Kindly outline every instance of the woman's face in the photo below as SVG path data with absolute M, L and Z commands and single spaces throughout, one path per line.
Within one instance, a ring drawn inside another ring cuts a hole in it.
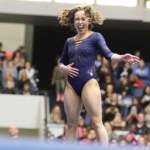
M 8 64 L 8 67 L 11 68 L 13 67 L 13 62 L 11 60 Z
M 90 130 L 88 134 L 88 139 L 91 140 L 92 140 L 96 138 L 96 134 L 94 130 Z
M 128 78 L 124 77 L 126 78 L 123 78 L 122 83 L 124 85 L 126 85 L 128 82 Z
M 113 93 L 112 96 L 112 101 L 114 102 L 118 102 L 118 94 L 117 93 Z
M 137 98 L 134 98 L 133 101 L 133 105 L 138 105 L 138 102 Z
M 79 125 L 81 128 L 84 124 L 84 119 L 82 117 L 79 121 Z
M 111 85 L 107 85 L 107 89 L 106 89 L 108 93 L 112 93 L 113 89 L 113 86 Z
M 150 94 L 150 87 L 148 85 L 145 90 L 146 94 Z
M 133 138 L 131 135 L 129 135 L 125 138 L 126 140 L 126 142 L 132 142 Z
M 5 74 L 5 78 L 7 78 L 11 77 L 11 73 L 10 72 L 6 72 Z
M 26 69 L 30 69 L 31 67 L 30 63 L 28 62 L 27 61 L 25 65 Z
M 26 72 L 22 72 L 21 78 L 22 77 L 23 78 L 27 78 L 27 76 Z
M 86 15 L 84 11 L 79 11 L 75 13 L 74 20 L 74 27 L 75 27 L 77 32 L 80 34 L 82 34 L 86 32 L 87 30 L 88 32 L 88 27 L 90 23 L 87 16 Z
M 19 58 L 21 57 L 20 53 L 16 53 L 16 57 Z
M 60 107 L 59 106 L 55 106 L 54 111 L 55 114 L 59 114 L 60 112 Z
M 124 66 L 124 68 L 130 68 L 130 64 L 129 63 L 125 63 Z
M 140 60 L 139 65 L 140 68 L 144 68 L 145 67 L 145 63 L 144 60 Z

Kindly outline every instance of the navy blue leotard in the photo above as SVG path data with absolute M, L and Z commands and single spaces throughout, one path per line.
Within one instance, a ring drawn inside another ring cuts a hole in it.
M 59 66 L 62 64 L 67 65 L 71 63 L 74 63 L 73 67 L 78 69 L 79 71 L 79 75 L 78 73 L 77 77 L 71 78 L 72 77 L 68 76 L 68 81 L 73 88 L 76 93 L 81 97 L 81 93 L 84 86 L 89 80 L 95 78 L 97 81 L 94 69 L 94 64 L 97 53 L 97 52 L 99 53 L 106 58 L 106 59 L 111 60 L 111 57 L 114 53 L 111 52 L 107 46 L 103 37 L 100 33 L 96 32 L 93 32 L 86 38 L 82 41 L 78 47 L 76 47 L 75 42 L 73 37 L 67 39 L 67 40 L 64 47 L 63 53 L 62 53 L 60 61 L 58 65 Z

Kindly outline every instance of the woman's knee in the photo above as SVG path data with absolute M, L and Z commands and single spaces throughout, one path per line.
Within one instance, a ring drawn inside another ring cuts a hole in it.
M 102 120 L 100 119 L 91 119 L 91 122 L 94 128 L 101 128 L 103 125 Z
M 69 120 L 68 118 L 67 125 L 68 129 L 77 129 L 78 124 L 78 120 L 71 120 L 73 119 Z

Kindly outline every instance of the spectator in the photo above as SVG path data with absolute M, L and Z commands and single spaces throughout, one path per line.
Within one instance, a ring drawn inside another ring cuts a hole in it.
M 102 70 L 105 72 L 105 67 L 106 69 L 107 67 L 109 71 L 110 69 L 110 65 L 108 60 L 104 57 L 102 59 Z M 103 69 L 104 69 L 104 70 L 103 70 Z
M 1 83 L 2 75 L 3 67 L 3 63 L 1 59 L 0 60 L 0 81 Z
M 113 91 L 111 98 L 111 104 L 116 105 L 119 109 L 120 111 L 120 106 L 123 104 L 119 102 L 118 99 L 118 94 L 114 92 Z
M 147 85 L 144 90 L 141 102 L 143 108 L 144 108 L 149 104 L 150 100 L 150 85 Z
M 14 53 L 14 57 L 15 57 L 17 52 L 19 52 L 21 54 L 21 58 L 22 56 L 25 60 L 25 62 L 29 60 L 28 59 L 25 48 L 24 46 L 19 46 L 15 52 Z
M 150 131 L 147 136 L 147 144 L 146 144 L 149 148 L 150 146 Z
M 33 95 L 33 94 L 30 89 L 30 83 L 25 83 L 23 87 L 22 95 Z
M 25 65 L 25 69 L 21 69 L 19 73 L 19 80 L 21 77 L 22 72 L 24 72 L 25 71 L 29 80 L 30 80 L 30 82 L 33 86 L 35 88 L 37 86 L 35 80 L 34 79 L 35 71 L 32 67 L 31 69 L 31 65 L 30 62 L 26 62 Z
M 6 89 L 5 87 L 2 91 L 3 94 L 16 94 L 16 92 L 14 80 L 10 80 L 12 79 L 8 80 L 7 79 L 7 84 Z
M 136 75 L 140 78 L 147 78 L 149 74 L 149 68 L 147 67 L 145 67 L 145 63 L 143 59 L 141 59 L 139 63 L 139 67 L 134 68 L 132 71 L 132 73 Z
M 52 80 L 51 85 L 57 84 L 56 85 L 56 99 L 57 103 L 59 101 L 64 101 L 64 93 L 65 87 L 67 80 L 67 75 L 63 73 L 62 73 L 58 70 L 58 66 L 55 66 L 53 72 Z M 61 58 L 58 58 L 57 63 L 59 63 L 60 59 Z
M 19 78 L 18 84 L 18 88 L 22 90 L 23 90 L 24 84 L 28 83 L 29 84 L 30 84 L 30 80 L 29 80 L 25 71 L 22 71 L 22 73 Z
M 118 112 L 119 112 L 119 110 L 116 103 L 114 102 L 112 102 L 110 106 L 111 107 L 109 107 L 106 109 L 106 113 L 112 113 L 114 110 L 115 114 Z
M 144 136 L 140 136 L 138 140 L 138 148 L 141 149 L 145 149 L 146 143 Z
M 112 76 L 109 74 L 107 75 L 105 75 L 104 80 L 104 82 L 100 84 L 101 89 L 105 91 L 106 91 L 107 86 L 110 84 L 114 85 L 113 84 Z
M 102 65 L 101 65 L 98 77 L 100 79 L 100 83 L 103 83 L 104 81 L 104 79 L 106 75 L 110 75 L 111 73 L 110 69 L 111 71 L 109 61 L 107 60 L 103 57 L 102 60 Z
M 116 85 L 119 81 L 120 77 L 121 70 L 122 71 L 120 67 L 119 68 L 119 63 L 117 62 L 112 62 L 111 65 L 112 74 L 113 78 L 113 81 Z
M 13 78 L 16 79 L 17 79 L 18 75 L 17 69 L 14 67 L 13 61 L 8 61 L 7 64 L 7 66 L 5 66 L 2 73 L 3 73 L 3 78 L 6 72 L 10 72 Z
M 84 125 L 84 120 L 85 119 L 81 118 L 80 117 L 78 127 L 77 132 L 78 130 L 78 136 L 79 138 L 83 137 L 83 136 L 82 132 L 83 134 L 82 130 Z
M 51 123 L 59 123 L 57 124 L 61 123 L 60 118 L 59 120 L 59 115 L 57 114 L 55 114 L 52 116 Z
M 63 141 L 65 140 L 65 136 L 67 128 L 67 127 L 66 123 L 64 126 L 64 130 L 62 135 L 56 138 L 58 139 L 56 140 Z
M 131 67 L 132 69 L 138 67 L 139 63 L 137 62 L 133 62 L 135 63 L 131 64 Z M 138 49 L 137 52 L 136 50 L 134 55 L 140 58 L 141 58 L 141 53 Z
M 118 144 L 118 143 L 117 139 L 112 139 L 110 142 L 110 147 L 113 148 L 117 148 Z
M 127 143 L 125 139 L 120 139 L 119 142 L 119 146 L 123 147 L 124 148 L 125 147 Z
M 130 64 L 130 63 L 125 63 L 123 69 L 122 73 L 120 75 L 121 78 L 119 79 L 122 80 L 125 76 L 129 76 L 132 72 L 132 70 Z
M 102 58 L 100 54 L 97 54 L 95 62 L 95 70 L 98 75 L 98 73 L 102 64 Z
M 131 125 L 129 129 L 131 135 L 132 133 L 133 137 L 134 135 L 135 137 L 136 127 L 135 125 Z
M 112 130 L 112 128 L 109 122 L 106 122 L 105 121 L 104 126 L 108 134 L 108 136 L 109 142 L 114 139 L 118 139 L 117 133 L 116 135 Z
M 86 139 L 84 139 L 80 142 L 83 144 L 95 144 L 96 142 L 96 134 L 94 129 L 92 127 L 89 131 L 89 132 Z
M 137 141 L 133 135 L 129 133 L 129 134 L 126 135 L 121 138 L 124 139 L 125 139 L 127 147 L 128 146 L 136 146 L 137 142 Z
M 118 96 L 118 94 L 117 93 L 113 93 L 111 97 L 111 102 L 109 106 L 106 110 L 107 111 L 103 111 L 105 112 L 103 119 L 103 121 L 112 121 L 114 118 L 116 113 L 119 112 Z
M 3 62 L 3 68 L 6 68 L 9 61 L 13 61 L 13 53 L 11 51 L 7 51 L 5 54 L 5 60 Z
M 131 86 L 132 84 L 132 87 L 139 87 L 144 88 L 144 86 L 142 82 L 141 82 L 135 74 L 130 74 L 129 78 L 129 82 Z
M 150 104 L 149 102 L 148 106 L 146 106 L 145 110 L 146 114 L 145 117 L 146 125 L 149 129 L 150 127 Z
M 5 52 L 3 51 L 2 50 L 2 46 L 3 46 L 1 42 L 0 44 L 0 80 L 1 82 L 2 76 L 3 64 L 4 56 Z M 1 86 L 1 85 L 0 84 L 0 86 Z
M 88 129 L 84 126 L 82 129 L 82 137 L 81 137 L 76 140 L 81 141 L 82 141 L 82 140 L 87 138 L 88 133 Z
M 134 106 L 137 108 L 137 113 L 139 113 L 141 109 L 139 103 L 138 99 L 135 97 L 132 99 L 132 104 L 129 109 L 130 111 L 131 109 L 131 107 Z
M 111 102 L 111 98 L 113 91 L 113 86 L 114 85 L 110 84 L 108 85 L 107 85 L 106 89 L 106 93 L 103 95 L 102 100 L 104 101 L 103 104 L 104 112 L 109 105 L 110 107 Z
M 113 130 L 123 130 L 125 128 L 126 124 L 126 122 L 122 120 L 122 118 L 121 113 L 117 112 L 115 115 L 114 119 L 110 122 L 111 125 Z
M 23 68 L 25 65 L 25 59 L 22 57 L 20 52 L 16 52 L 16 54 L 14 58 L 14 66 L 17 68 L 18 72 L 22 69 L 23 69 Z
M 3 49 L 3 45 L 4 44 L 0 43 L 0 61 L 3 61 L 5 57 L 4 56 L 5 52 L 1 49 Z
M 129 114 L 126 118 L 127 125 L 129 126 L 130 125 L 136 125 L 137 123 L 137 117 L 138 111 L 136 106 L 132 106 Z
M 145 117 L 143 113 L 139 113 L 137 117 L 137 121 L 138 121 L 136 125 L 136 130 L 135 134 L 143 135 L 148 133 L 149 129 L 147 127 L 145 123 Z
M 13 80 L 13 78 L 10 72 L 8 72 L 10 71 L 6 72 L 2 80 L 3 89 L 4 88 L 8 87 L 7 86 L 7 81 L 9 80 Z
M 19 135 L 19 131 L 16 125 L 11 125 L 9 129 L 9 134 L 11 139 L 18 139 L 19 137 L 18 133 Z
M 55 119 L 57 123 L 62 123 L 65 121 L 61 120 L 61 110 L 60 106 L 56 105 L 56 107 L 55 105 L 51 112 L 50 117 L 50 122 L 54 123 L 53 122 L 54 118 Z M 57 121 L 56 119 L 57 117 Z
M 128 77 L 126 75 L 118 86 L 117 90 L 118 88 L 117 92 L 118 91 L 119 94 L 120 92 L 122 96 L 132 95 L 131 94 L 131 89 L 128 81 Z

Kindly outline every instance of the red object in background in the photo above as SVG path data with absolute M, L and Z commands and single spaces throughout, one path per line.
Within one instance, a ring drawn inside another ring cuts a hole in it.
M 7 51 L 4 55 L 5 55 L 5 57 L 11 56 L 12 58 L 14 55 L 11 51 Z
M 142 82 L 138 79 L 135 79 L 135 84 L 136 82 L 139 86 L 140 87 L 144 88 L 144 86 Z

